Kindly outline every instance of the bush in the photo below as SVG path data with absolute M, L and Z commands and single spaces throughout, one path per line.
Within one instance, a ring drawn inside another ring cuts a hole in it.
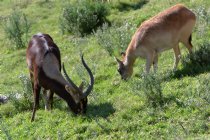
M 160 79 L 157 76 L 153 75 L 145 75 L 143 79 L 145 81 L 142 84 L 142 89 L 147 99 L 148 104 L 154 106 L 152 107 L 163 106 L 164 103 L 162 90 L 161 83 Z
M 132 82 L 132 90 L 134 87 L 134 93 L 135 93 L 140 96 L 139 91 L 142 91 L 144 96 L 146 97 L 146 104 L 153 107 L 160 107 L 164 106 L 165 102 L 165 98 L 163 97 L 163 93 L 161 84 L 161 80 L 157 75 L 151 74 L 147 74 L 149 75 L 144 75 L 143 74 L 142 79 L 138 79 L 136 82 L 136 80 Z
M 62 15 L 60 18 L 60 27 L 63 33 L 65 32 L 72 33 L 75 35 L 83 36 L 87 34 L 89 34 L 98 27 L 102 25 L 103 23 L 107 22 L 106 17 L 108 14 L 108 10 L 105 5 L 99 2 L 93 2 L 86 0 L 80 0 L 76 3 L 68 4 L 63 10 Z
M 13 41 L 11 42 L 14 43 L 14 47 L 17 48 L 21 48 L 25 47 L 25 44 L 28 39 L 28 34 L 31 26 L 27 19 L 26 15 L 18 11 L 14 10 L 12 13 L 6 21 L 4 26 L 4 30 L 9 41 Z M 12 45 L 13 47 L 13 44 Z
M 100 46 L 106 50 L 109 54 L 111 56 L 116 55 L 117 52 L 119 55 L 119 52 L 125 51 L 131 40 L 133 34 L 136 29 L 136 26 L 135 26 L 130 23 L 126 22 L 121 26 L 113 25 L 112 27 L 108 27 L 108 24 L 104 24 L 101 29 L 97 30 L 97 32 L 95 32 L 95 35 Z
M 202 45 L 191 54 L 189 54 L 182 59 L 181 59 L 183 67 L 183 71 L 187 71 L 188 74 L 197 74 L 200 70 L 201 72 L 209 69 L 210 65 L 210 42 L 204 42 Z
M 33 95 L 31 83 L 30 79 L 26 76 L 24 75 L 20 75 L 20 77 L 19 77 L 21 81 L 22 85 L 23 91 L 18 93 L 14 93 L 10 94 L 10 96 L 9 97 L 11 102 L 15 108 L 18 112 L 31 109 L 33 105 Z
M 196 26 L 196 31 L 199 37 L 204 38 L 208 35 L 210 27 L 210 9 L 209 11 L 206 7 L 205 9 L 205 6 L 200 6 L 196 9 L 195 10 L 197 20 L 196 23 L 197 21 Z M 208 40 L 209 40 L 209 38 L 205 38 Z

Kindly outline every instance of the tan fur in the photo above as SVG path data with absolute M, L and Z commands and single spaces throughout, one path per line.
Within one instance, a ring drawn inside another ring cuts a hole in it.
M 157 70 L 158 54 L 166 50 L 173 48 L 175 55 L 175 59 L 174 68 L 175 70 L 177 66 L 180 58 L 179 42 L 183 43 L 187 48 L 190 53 L 192 52 L 192 46 L 189 40 L 191 34 L 196 21 L 196 18 L 194 13 L 182 5 L 178 4 L 160 13 L 146 21 L 142 23 L 133 36 L 131 41 L 126 51 L 126 53 L 121 62 L 121 70 L 123 65 L 124 72 L 121 75 L 123 79 L 125 79 L 131 76 L 133 71 L 133 65 L 137 57 L 141 57 L 146 59 L 146 72 L 149 73 L 151 66 L 153 62 L 155 72 Z

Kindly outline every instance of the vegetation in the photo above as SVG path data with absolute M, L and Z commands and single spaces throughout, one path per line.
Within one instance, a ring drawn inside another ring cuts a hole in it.
M 78 7 L 73 4 L 75 0 L 66 1 L 54 0 L 25 0 L 21 1 L 9 0 L 0 1 L 0 40 L 0 95 L 5 95 L 9 97 L 9 101 L 5 104 L 0 104 L 0 139 L 209 139 L 210 133 L 210 98 L 209 94 L 210 90 L 210 63 L 208 58 L 210 58 L 210 1 L 206 0 L 186 1 L 188 0 L 152 0 L 148 1 L 142 0 L 123 0 L 99 3 L 103 6 L 106 5 L 109 15 L 105 14 L 103 16 L 111 22 L 110 27 L 106 24 L 96 30 L 91 34 L 80 37 L 76 36 L 79 30 L 84 31 L 82 26 L 77 27 L 72 24 L 72 29 L 77 29 L 76 34 L 62 34 L 60 30 L 61 16 L 67 5 L 71 5 L 73 9 Z M 7 35 L 4 29 L 5 25 L 5 20 L 9 18 L 13 13 L 14 8 L 24 14 L 27 19 L 32 23 L 30 29 L 27 34 L 31 36 L 39 32 L 47 33 L 51 35 L 61 51 L 61 58 L 65 65 L 68 72 L 77 85 L 83 80 L 89 81 L 87 73 L 83 69 L 79 55 L 83 51 L 85 60 L 92 70 L 95 78 L 94 90 L 88 98 L 88 109 L 86 115 L 76 116 L 69 111 L 65 102 L 56 96 L 54 98 L 53 111 L 45 111 L 43 101 L 40 105 L 40 109 L 37 111 L 35 121 L 31 124 L 30 119 L 32 111 L 33 97 L 28 76 L 29 74 L 26 64 L 25 55 L 26 48 L 13 49 L 14 43 Z M 178 3 L 183 3 L 196 13 L 197 21 L 192 37 L 193 50 L 193 54 L 189 56 L 187 49 L 181 45 L 182 58 L 177 71 L 172 71 L 172 67 L 174 59 L 172 50 L 164 52 L 160 56 L 158 73 L 148 75 L 144 75 L 145 60 L 140 59 L 135 63 L 134 70 L 134 75 L 127 81 L 122 81 L 117 71 L 117 64 L 112 56 L 120 57 L 120 51 L 125 51 L 132 36 L 139 25 L 145 20 L 163 10 Z M 81 7 L 82 8 L 89 4 L 89 1 L 84 3 Z M 92 24 L 86 28 L 92 27 Z
M 99 45 L 106 50 L 109 54 L 111 56 L 117 55 L 120 52 L 122 52 L 126 50 L 127 46 L 129 43 L 131 39 L 132 34 L 135 32 L 135 26 L 130 23 L 126 22 L 124 22 L 120 27 L 114 24 L 110 27 L 106 24 L 103 25 L 102 28 L 98 29 L 94 34 Z M 109 35 L 111 34 L 112 36 Z
M 87 34 L 89 34 L 94 30 L 95 30 L 104 23 L 106 22 L 106 17 L 108 14 L 108 12 L 105 5 L 100 2 L 94 2 L 94 3 L 89 0 L 78 0 L 80 1 L 75 1 L 77 2 L 67 4 L 63 9 L 63 11 L 62 15 L 60 19 L 61 21 L 60 25 L 62 32 L 66 31 L 75 35 L 78 35 L 83 36 Z
M 10 42 L 15 44 L 11 45 L 12 47 L 17 48 L 21 48 L 25 47 L 26 43 L 28 39 L 28 34 L 31 26 L 26 17 L 26 15 L 21 13 L 20 11 L 14 10 L 9 17 L 3 24 L 4 30 L 7 37 Z

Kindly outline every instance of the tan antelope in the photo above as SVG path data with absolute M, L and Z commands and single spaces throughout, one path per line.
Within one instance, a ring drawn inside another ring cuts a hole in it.
M 46 109 L 51 109 L 53 100 L 53 94 L 54 92 L 59 96 L 66 101 L 70 109 L 76 114 L 80 113 L 81 114 L 86 112 L 87 102 L 87 97 L 90 93 L 93 88 L 94 80 L 93 74 L 85 62 L 82 55 L 81 59 L 84 66 L 90 76 L 90 83 L 87 90 L 83 91 L 83 87 L 82 83 L 79 87 L 76 86 L 66 73 L 64 65 L 63 64 L 64 75 L 68 81 L 65 80 L 61 73 L 61 64 L 60 53 L 59 49 L 50 36 L 46 34 L 39 33 L 39 34 L 34 35 L 30 41 L 27 49 L 26 56 L 27 63 L 30 73 L 31 80 L 33 89 L 34 99 L 33 113 L 31 119 L 32 122 L 34 119 L 36 110 L 39 105 L 39 99 L 41 87 L 45 88 L 44 89 L 46 95 L 46 90 L 49 90 L 49 96 L 47 100 Z
M 125 53 L 122 53 L 122 61 L 116 59 L 118 63 L 118 71 L 120 74 L 122 79 L 126 79 L 132 76 L 133 70 L 133 66 L 135 61 L 137 57 L 141 57 L 146 59 L 146 72 L 149 73 L 151 65 L 153 64 L 154 71 L 157 71 L 158 54 L 166 50 L 173 48 L 175 56 L 174 69 L 176 69 L 181 56 L 179 46 L 179 42 L 183 43 L 187 48 L 190 53 L 192 52 L 191 36 L 194 25 L 195 27 L 196 18 L 195 14 L 190 10 L 181 4 L 178 4 L 160 13 L 146 21 L 142 23 L 133 36 L 131 41 Z

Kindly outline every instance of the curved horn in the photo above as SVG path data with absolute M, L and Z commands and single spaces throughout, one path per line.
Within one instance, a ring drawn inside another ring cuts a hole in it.
M 90 77 L 90 83 L 86 91 L 84 92 L 83 93 L 83 98 L 87 97 L 89 95 L 93 88 L 94 82 L 94 78 L 92 73 L 90 69 L 85 62 L 83 56 L 83 55 L 82 53 L 81 58 L 83 65 L 87 71 Z
M 73 87 L 75 90 L 80 91 L 79 89 L 69 77 L 65 69 L 64 62 L 63 64 L 63 68 L 64 76 L 67 80 Z

